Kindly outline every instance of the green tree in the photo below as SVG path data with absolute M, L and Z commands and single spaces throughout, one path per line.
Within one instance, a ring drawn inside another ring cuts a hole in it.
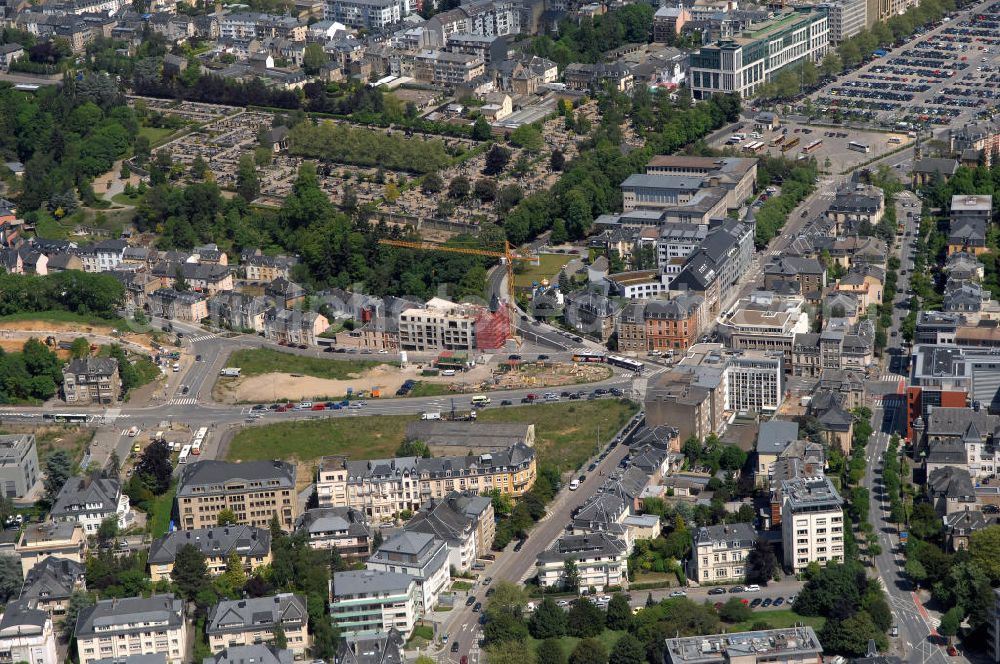
M 609 664 L 643 664 L 645 656 L 645 650 L 642 644 L 636 637 L 629 633 L 625 633 L 620 637 L 611 651 L 608 661 Z
M 774 574 L 778 569 L 778 561 L 773 549 L 767 541 L 759 539 L 747 557 L 745 568 L 747 583 L 766 585 L 774 578 Z
M 471 189 L 471 185 L 469 179 L 463 175 L 459 175 L 451 180 L 449 184 L 448 195 L 451 199 L 462 200 L 469 196 Z
M 565 157 L 562 151 L 558 149 L 554 149 L 550 156 L 550 169 L 555 172 L 558 172 L 563 170 L 565 163 Z
M 607 664 L 608 660 L 608 653 L 603 643 L 595 638 L 584 638 L 575 647 L 569 658 L 569 664 Z
M 512 155 L 511 150 L 499 145 L 493 145 L 486 155 L 483 175 L 494 176 L 499 175 L 506 167 L 510 160 Z
M 306 74 L 311 75 L 317 74 L 323 66 L 329 62 L 329 58 L 325 52 L 321 44 L 313 42 L 314 43 L 308 43 L 305 49 L 303 57 L 303 68 Z
M 205 180 L 209 173 L 208 163 L 198 154 L 192 162 L 190 169 L 191 178 L 198 180 Z
M 741 598 L 733 597 L 727 600 L 719 610 L 719 614 L 722 619 L 731 624 L 744 622 L 749 620 L 753 617 L 753 612 L 748 605 L 744 604 Z
M 181 266 L 177 265 L 174 271 L 174 280 L 172 286 L 175 291 L 182 292 L 186 292 L 190 290 L 190 286 L 183 274 L 183 270 Z
M 593 602 L 586 598 L 581 597 L 573 601 L 568 614 L 568 631 L 569 635 L 582 638 L 595 637 L 601 634 L 605 626 L 605 616 L 603 611 Z
M 960 606 L 954 606 L 943 615 L 937 632 L 948 639 L 949 645 L 958 633 L 964 616 L 964 609 Z
M 440 193 L 444 188 L 444 184 L 440 175 L 434 171 L 423 176 L 421 183 L 421 190 L 426 194 L 433 194 Z
M 491 497 L 493 509 L 496 516 L 501 517 L 509 516 L 512 512 L 514 507 L 512 497 L 498 488 L 494 488 L 483 493 L 482 495 Z
M 525 641 L 509 640 L 490 644 L 486 649 L 486 654 L 487 664 L 535 664 L 535 658 L 534 653 Z
M 252 153 L 245 153 L 240 156 L 238 164 L 237 172 L 236 193 L 246 201 L 250 202 L 257 198 L 260 192 L 260 183 L 254 158 Z
M 632 610 L 626 596 L 620 593 L 615 593 L 611 598 L 606 611 L 606 621 L 608 629 L 617 630 L 625 630 L 629 628 L 632 618 Z
M 18 558 L 10 555 L 0 555 L 0 601 L 5 603 L 19 595 L 23 584 L 21 566 Z
M 45 469 L 45 478 L 43 482 L 45 490 L 46 502 L 51 505 L 55 503 L 56 498 L 67 480 L 72 476 L 73 464 L 66 450 L 56 450 L 50 454 L 46 460 Z
M 551 597 L 546 597 L 539 605 L 532 615 L 529 624 L 529 629 L 533 637 L 540 640 L 564 636 L 567 631 L 567 614 Z
M 90 592 L 79 590 L 75 590 L 70 596 L 63 622 L 63 632 L 68 642 L 74 636 L 78 617 L 81 610 L 93 606 L 96 602 L 94 595 Z
M 547 638 L 538 645 L 537 652 L 537 664 L 567 664 L 567 658 L 563 650 L 560 640 L 556 638 Z
M 110 516 L 103 519 L 98 529 L 97 536 L 98 542 L 105 544 L 115 539 L 118 534 L 118 523 L 117 516 Z
M 82 359 L 88 357 L 90 354 L 90 343 L 85 337 L 77 337 L 72 343 L 70 349 L 70 355 L 75 359 Z
M 222 526 L 229 526 L 238 524 L 235 512 L 229 508 L 224 508 L 217 514 L 217 525 Z
M 1000 579 L 1000 526 L 994 525 L 973 533 L 970 539 L 969 546 L 972 562 L 982 569 L 995 585 Z
M 568 591 L 574 591 L 579 589 L 580 581 L 580 575 L 574 559 L 570 558 L 564 561 L 563 588 Z
M 227 558 L 226 565 L 226 570 L 224 574 L 225 580 L 229 587 L 235 590 L 243 588 L 247 581 L 247 576 L 243 561 L 236 551 L 232 551 Z
M 917 559 L 913 557 L 908 557 L 905 564 L 905 572 L 909 578 L 913 581 L 916 586 L 920 587 L 923 582 L 927 579 L 927 572 L 923 564 Z
M 510 136 L 511 143 L 531 153 L 536 153 L 540 151 L 544 145 L 544 140 L 540 129 L 535 124 L 524 124 L 513 131 Z
M 202 591 L 210 587 L 210 582 L 205 557 L 198 547 L 192 544 L 185 544 L 177 551 L 173 568 L 171 572 L 171 578 L 179 594 L 186 599 L 193 600 Z
M 471 135 L 472 139 L 479 141 L 485 141 L 490 139 L 492 134 L 490 125 L 481 114 L 475 121 L 472 128 Z
M 885 634 L 879 630 L 867 613 L 863 611 L 859 611 L 844 620 L 829 619 L 820 633 L 820 640 L 823 644 L 824 651 L 851 657 L 861 657 L 867 652 L 869 641 L 874 641 L 879 651 L 885 651 L 888 645 Z
M 274 644 L 277 649 L 282 650 L 287 649 L 287 637 L 283 628 L 279 623 L 273 630 L 274 640 Z

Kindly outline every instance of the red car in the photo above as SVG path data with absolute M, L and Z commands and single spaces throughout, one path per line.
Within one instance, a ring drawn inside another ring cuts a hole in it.
M 290 407 L 287 405 L 282 405 L 275 411 L 281 413 L 286 412 L 290 410 Z
M 532 401 L 538 399 L 538 395 L 533 393 L 526 394 L 526 398 Z
M 322 411 L 326 409 L 325 404 L 321 403 L 317 403 L 312 406 L 311 410 L 314 411 Z
M 948 646 L 947 651 L 948 655 L 954 657 L 959 655 L 959 653 L 955 647 L 955 646 L 952 645 Z

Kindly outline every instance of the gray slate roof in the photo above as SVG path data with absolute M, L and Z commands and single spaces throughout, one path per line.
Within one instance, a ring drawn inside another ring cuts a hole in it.
M 212 656 L 203 659 L 202 664 L 293 664 L 294 656 L 291 650 L 287 649 L 280 650 L 269 644 L 255 644 L 244 646 L 231 646 Z
M 47 600 L 68 599 L 84 580 L 85 568 L 82 564 L 66 558 L 51 556 L 40 561 L 28 571 L 20 596 L 21 599 L 35 598 Z
M 149 629 L 141 626 L 141 622 L 152 622 L 163 623 L 169 629 L 176 629 L 182 625 L 184 602 L 171 594 L 162 594 L 149 597 L 133 597 L 98 601 L 96 605 L 83 610 L 78 617 L 76 633 L 78 637 L 91 637 L 96 634 L 95 627 L 111 627 L 110 631 L 102 630 L 101 634 L 107 635 L 119 633 L 140 632 Z M 137 623 L 140 625 L 127 630 L 120 627 L 127 623 Z
M 56 497 L 56 501 L 52 509 L 51 516 L 56 519 L 89 515 L 113 514 L 117 511 L 118 503 L 121 493 L 121 485 L 119 481 L 114 479 L 91 479 L 87 477 L 78 476 L 68 479 Z
M 187 464 L 181 472 L 177 495 L 179 497 L 194 495 L 193 487 L 209 487 L 209 492 L 215 491 L 223 492 L 223 485 L 232 481 L 244 480 L 248 482 L 276 480 L 277 485 L 268 485 L 268 489 L 294 489 L 296 472 L 295 465 L 282 461 L 260 461 L 236 463 L 212 460 L 206 460 L 193 464 Z M 196 495 L 206 495 L 203 490 Z
M 289 593 L 282 593 L 274 596 L 236 600 L 223 600 L 210 610 L 206 625 L 206 633 L 210 635 L 272 628 L 278 625 L 287 625 L 297 628 L 308 620 L 305 597 Z
M 792 442 L 798 438 L 799 427 L 797 422 L 779 420 L 774 420 L 760 423 L 757 441 L 757 454 L 779 454 Z
M 340 597 L 351 595 L 367 595 L 383 593 L 395 593 L 406 592 L 411 583 L 415 583 L 415 578 L 406 574 L 366 570 L 336 572 L 333 576 L 333 597 Z
M 175 531 L 153 541 L 150 546 L 148 560 L 149 564 L 165 564 L 174 562 L 179 549 L 188 544 L 196 546 L 204 555 L 226 557 L 234 551 L 241 556 L 268 556 L 271 546 L 271 534 L 269 530 L 245 525 L 232 525 L 179 531 Z

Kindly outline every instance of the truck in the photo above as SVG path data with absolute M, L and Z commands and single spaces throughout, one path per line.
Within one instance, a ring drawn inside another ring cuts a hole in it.
M 438 420 L 442 419 L 442 415 L 440 411 L 430 411 L 421 413 L 421 420 Z
M 241 368 L 237 367 L 228 367 L 222 369 L 219 375 L 226 377 L 239 377 L 241 372 Z

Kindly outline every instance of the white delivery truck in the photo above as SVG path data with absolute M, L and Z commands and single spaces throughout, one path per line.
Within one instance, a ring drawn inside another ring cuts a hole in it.
M 421 412 L 421 420 L 438 420 L 442 419 L 442 415 L 440 411 Z

